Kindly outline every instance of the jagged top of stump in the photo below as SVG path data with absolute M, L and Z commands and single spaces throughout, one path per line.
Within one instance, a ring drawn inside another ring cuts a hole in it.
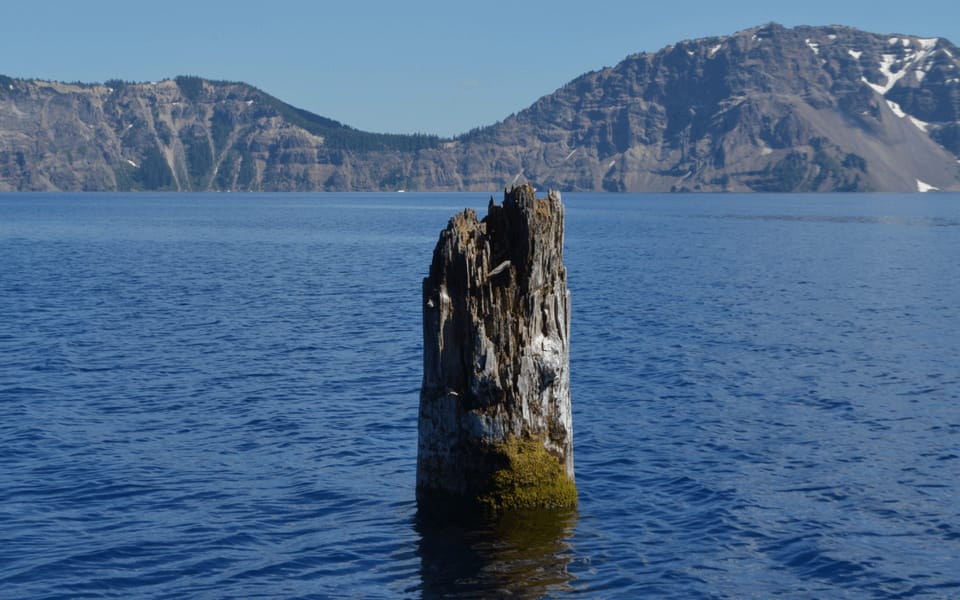
M 429 279 L 435 282 L 441 281 L 448 270 L 444 266 L 456 256 L 482 256 L 482 273 L 470 273 L 470 278 L 480 285 L 510 270 L 521 280 L 533 278 L 532 285 L 541 285 L 545 279 L 544 274 L 559 271 L 560 277 L 566 279 L 562 262 L 564 219 L 564 210 L 560 193 L 551 189 L 546 198 L 537 198 L 532 185 L 524 184 L 505 190 L 502 204 L 498 205 L 491 196 L 486 217 L 479 221 L 476 211 L 469 208 L 451 217 L 447 227 L 441 234 L 434 252 Z

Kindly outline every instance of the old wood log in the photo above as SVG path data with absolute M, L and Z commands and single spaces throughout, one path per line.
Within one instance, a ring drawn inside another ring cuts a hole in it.
M 575 505 L 571 401 L 569 389 L 569 350 L 570 298 L 563 261 L 564 210 L 559 193 L 550 192 L 547 198 L 536 198 L 532 187 L 525 185 L 506 191 L 502 205 L 490 201 L 487 215 L 481 222 L 470 208 L 452 218 L 437 243 L 428 277 L 423 282 L 424 373 L 420 398 L 417 479 L 418 498 L 457 497 L 495 510 L 529 507 L 555 507 Z

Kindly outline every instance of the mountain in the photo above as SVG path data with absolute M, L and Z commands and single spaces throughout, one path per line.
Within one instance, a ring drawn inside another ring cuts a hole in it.
M 113 80 L 102 85 L 68 84 L 0 78 L 0 190 L 252 190 L 379 189 L 384 175 L 366 165 L 363 173 L 352 173 L 351 156 L 369 158 L 378 153 L 405 155 L 440 145 L 437 136 L 369 134 L 290 106 L 251 86 L 240 83 L 209 81 L 194 77 L 182 77 L 157 83 L 129 83 Z
M 656 52 L 631 55 L 617 65 L 583 75 L 502 122 L 452 138 L 367 133 L 293 107 L 249 85 L 187 77 L 156 83 L 65 84 L 0 77 L 0 190 L 495 190 L 523 180 L 564 191 L 899 191 L 960 190 L 960 50 L 945 39 L 873 34 L 841 26 L 787 28 L 772 23 L 729 36 L 685 41 Z
M 646 190 L 819 191 L 861 190 L 916 191 L 921 188 L 958 189 L 960 138 L 960 51 L 946 40 L 871 34 L 843 27 L 793 28 L 769 25 L 725 37 L 682 42 L 653 54 L 633 55 L 614 67 L 583 75 L 502 124 L 467 138 L 518 156 L 527 178 L 562 189 Z

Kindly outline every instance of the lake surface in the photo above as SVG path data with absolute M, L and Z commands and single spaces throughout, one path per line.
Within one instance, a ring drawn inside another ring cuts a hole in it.
M 418 512 L 414 493 L 421 358 L 420 286 L 439 233 L 451 215 L 469 205 L 484 215 L 488 194 L 127 194 L 0 194 L 0 596 L 4 598 L 538 598 L 957 598 L 960 584 L 960 195 L 567 195 L 566 261 L 572 295 L 571 378 L 579 507 L 573 512 L 515 514 L 497 521 L 446 521 Z

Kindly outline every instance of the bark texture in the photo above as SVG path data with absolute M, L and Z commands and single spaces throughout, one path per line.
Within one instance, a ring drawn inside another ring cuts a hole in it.
M 551 191 L 547 198 L 535 198 L 534 189 L 526 184 L 507 191 L 501 206 L 491 200 L 486 217 L 481 222 L 470 208 L 452 218 L 440 236 L 423 289 L 424 374 L 420 400 L 417 483 L 419 496 L 454 495 L 495 508 L 569 505 L 575 503 L 571 403 L 569 389 L 569 348 L 570 298 L 563 261 L 564 210 L 559 194 Z

